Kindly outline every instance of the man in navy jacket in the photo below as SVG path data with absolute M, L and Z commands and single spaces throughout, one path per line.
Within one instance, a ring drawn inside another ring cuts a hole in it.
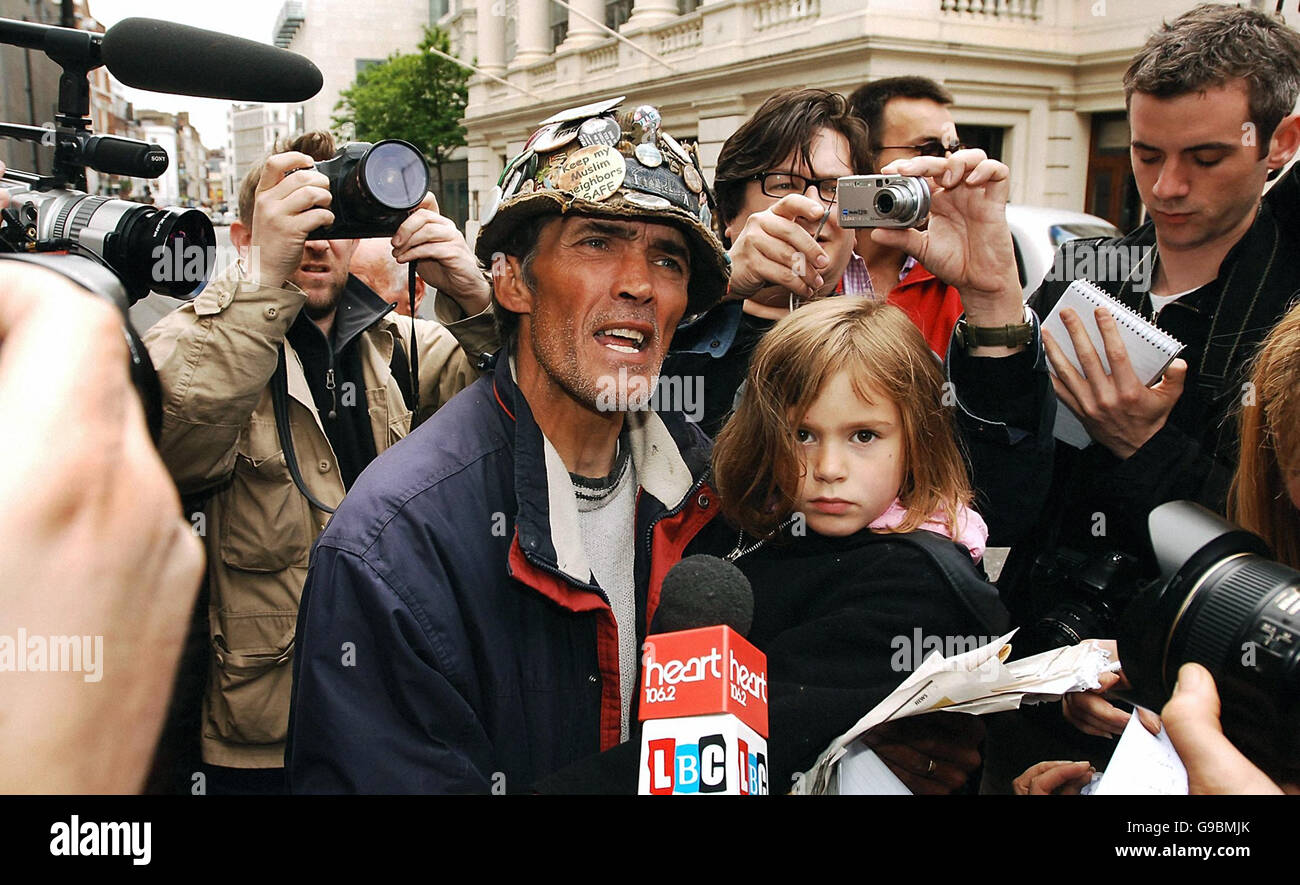
M 676 413 L 657 414 L 644 406 L 674 329 L 687 309 L 704 310 L 726 289 L 726 258 L 708 223 L 710 211 L 695 157 L 659 131 L 657 111 L 644 106 L 620 124 L 611 107 L 588 107 L 546 123 L 504 177 L 506 192 L 480 233 L 476 251 L 492 267 L 494 298 L 505 346 L 491 371 L 365 473 L 319 539 L 301 605 L 287 767 L 294 792 L 495 792 L 525 790 L 539 777 L 628 739 L 641 642 L 654 614 L 663 577 L 687 543 L 717 510 L 716 494 L 703 482 L 710 450 L 706 436 Z M 626 155 L 610 145 L 620 141 L 637 146 Z

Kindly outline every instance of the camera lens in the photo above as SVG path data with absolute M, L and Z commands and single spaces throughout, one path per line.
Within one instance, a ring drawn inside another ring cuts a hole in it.
M 60 199 L 60 205 L 52 210 L 53 222 L 48 234 L 53 238 L 73 240 L 82 251 L 96 255 L 119 274 L 132 301 L 143 298 L 150 290 L 176 298 L 189 298 L 201 291 L 210 275 L 215 246 L 215 235 L 210 220 L 198 210 L 159 209 L 154 207 L 100 196 L 71 196 Z
M 143 211 L 133 214 L 122 226 L 121 236 L 115 241 L 116 266 L 130 285 L 143 287 L 176 298 L 190 298 L 202 290 L 210 276 L 215 247 L 215 236 L 210 220 L 198 210 L 155 209 L 142 206 Z
M 376 143 L 360 161 L 358 172 L 362 187 L 377 204 L 390 211 L 406 211 L 418 206 L 428 189 L 428 174 L 423 157 L 419 151 L 405 142 L 390 140 Z
M 1156 509 L 1150 518 L 1158 558 L 1161 554 L 1160 538 L 1179 535 L 1177 556 L 1187 558 L 1169 577 L 1141 593 L 1120 619 L 1119 650 L 1125 673 L 1134 688 L 1134 700 L 1158 710 L 1172 691 L 1182 664 L 1196 661 L 1213 674 L 1221 696 L 1224 730 L 1250 756 L 1296 764 L 1300 759 L 1300 572 L 1266 558 L 1268 548 L 1256 537 L 1187 502 L 1173 502 Z
M 888 190 L 883 190 L 876 195 L 875 202 L 875 208 L 878 214 L 887 217 L 891 216 L 894 210 L 895 204 L 895 200 L 893 194 Z

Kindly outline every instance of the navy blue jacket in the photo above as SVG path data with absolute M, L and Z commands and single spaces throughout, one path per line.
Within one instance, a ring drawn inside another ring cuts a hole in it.
M 401 793 L 519 791 L 558 768 L 619 743 L 620 699 L 617 627 L 600 586 L 564 573 L 553 530 L 543 436 L 505 365 L 470 386 L 367 468 L 340 507 L 315 547 L 300 607 L 286 765 L 291 792 Z M 671 484 L 681 492 L 677 500 L 659 501 L 639 471 L 635 570 L 639 643 L 653 617 L 664 575 L 691 539 L 718 511 L 715 493 L 703 482 L 710 450 L 705 436 L 677 415 L 663 415 L 657 449 L 677 447 Z

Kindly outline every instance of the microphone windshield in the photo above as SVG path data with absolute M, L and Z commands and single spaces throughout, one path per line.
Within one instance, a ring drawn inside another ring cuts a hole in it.
M 717 557 L 706 555 L 695 555 L 683 559 L 670 569 L 664 579 L 659 606 L 652 624 L 651 633 L 662 633 L 721 625 L 727 625 L 743 636 L 752 626 L 754 601 L 752 588 L 747 578 L 735 565 Z
M 322 72 L 309 60 L 301 55 L 250 40 L 168 22 L 142 18 L 127 18 L 110 27 L 102 38 L 101 58 L 112 75 L 128 86 L 158 92 L 230 100 L 280 103 L 306 101 L 322 89 Z

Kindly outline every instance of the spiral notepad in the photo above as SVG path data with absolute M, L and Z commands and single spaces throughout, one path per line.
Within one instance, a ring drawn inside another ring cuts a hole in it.
M 1110 368 L 1094 313 L 1096 308 L 1105 307 L 1115 319 L 1135 374 L 1148 386 L 1154 384 L 1183 347 L 1179 341 L 1087 280 L 1076 280 L 1067 288 L 1042 325 L 1064 352 L 1076 371 L 1082 372 L 1071 338 L 1060 317 L 1061 311 L 1067 308 L 1073 309 L 1080 319 L 1090 338 L 1107 373 Z M 1074 414 L 1062 403 L 1058 403 L 1054 433 L 1056 438 L 1081 449 L 1091 444 L 1092 439 Z

